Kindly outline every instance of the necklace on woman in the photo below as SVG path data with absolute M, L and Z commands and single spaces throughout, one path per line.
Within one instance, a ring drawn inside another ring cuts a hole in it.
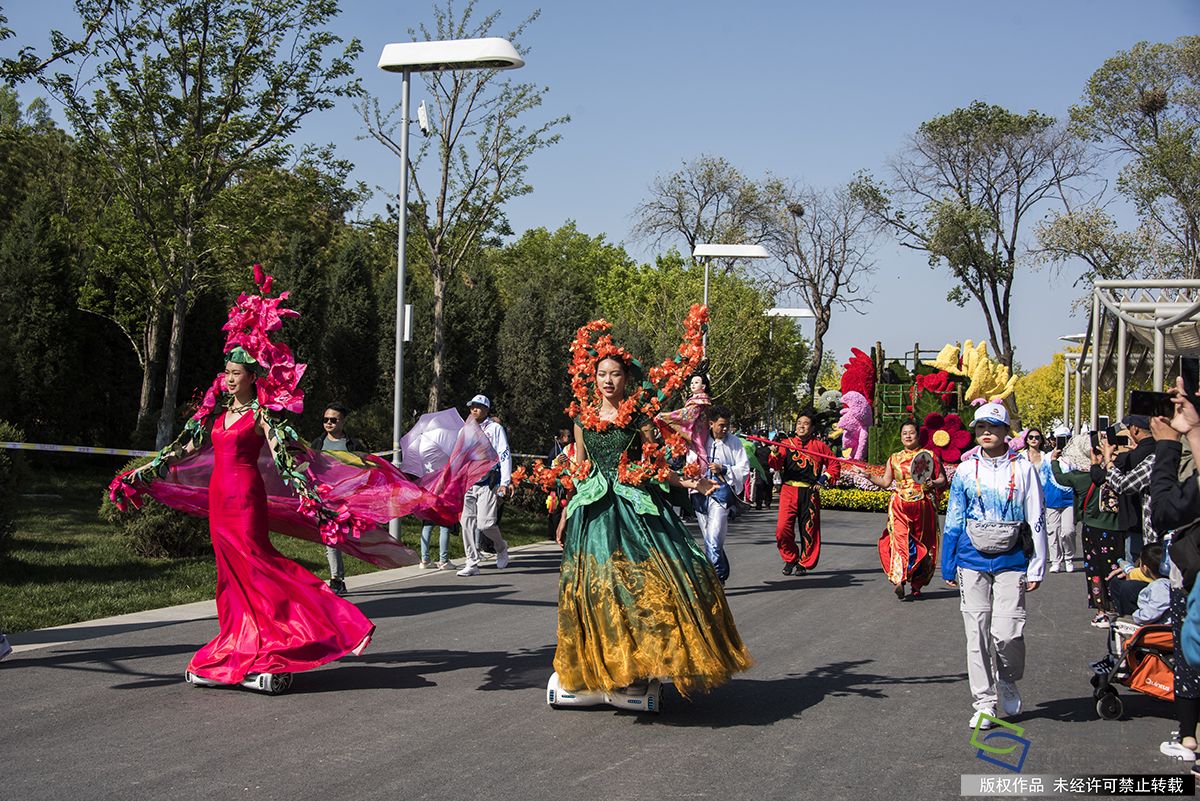
M 238 415 L 250 410 L 254 404 L 254 400 L 251 400 L 241 405 L 236 405 L 236 399 L 231 399 L 228 405 L 227 410 L 231 413 Z

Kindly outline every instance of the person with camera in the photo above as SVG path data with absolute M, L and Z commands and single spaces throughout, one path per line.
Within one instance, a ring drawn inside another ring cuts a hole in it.
M 1100 432 L 1099 443 L 1105 464 L 1109 467 L 1108 484 L 1118 495 L 1118 525 L 1126 534 L 1126 551 L 1130 559 L 1136 559 L 1144 544 L 1157 543 L 1160 538 L 1151 521 L 1150 477 L 1155 457 L 1155 443 L 1150 430 L 1150 418 L 1144 415 L 1128 414 L 1121 420 L 1133 449 L 1119 454 L 1116 443 L 1109 441 L 1105 432 Z
M 1089 434 L 1080 434 L 1070 439 L 1064 449 L 1053 451 L 1050 459 L 1053 479 L 1059 484 L 1072 489 L 1074 496 L 1074 516 L 1082 522 L 1081 542 L 1083 552 L 1088 607 L 1097 611 L 1090 624 L 1099 628 L 1108 628 L 1109 595 L 1107 585 L 1108 577 L 1124 556 L 1124 535 L 1119 526 L 1117 496 L 1107 484 L 1108 475 L 1099 449 L 1091 447 Z M 1071 470 L 1063 470 L 1062 463 L 1067 463 Z
M 1042 583 L 1047 549 L 1041 482 L 1033 465 L 1018 453 L 1010 452 L 1006 439 L 1010 431 L 1008 409 L 995 401 L 978 407 L 972 424 L 979 449 L 964 459 L 953 476 L 942 544 L 942 576 L 948 586 L 958 588 L 966 638 L 968 675 L 974 710 L 969 726 L 979 730 L 992 728 L 997 713 L 1007 718 L 1019 714 L 1023 703 L 1016 684 L 1024 675 L 1026 652 L 1023 631 L 1026 618 L 1025 597 Z
M 1149 418 L 1149 426 L 1154 444 L 1154 462 L 1150 477 L 1150 493 L 1154 500 L 1150 520 L 1156 530 L 1166 532 L 1170 585 L 1170 612 L 1176 649 L 1174 664 L 1174 695 L 1179 728 L 1176 737 L 1160 744 L 1160 752 L 1193 762 L 1192 774 L 1200 774 L 1200 763 L 1195 763 L 1200 747 L 1196 735 L 1200 712 L 1200 672 L 1184 658 L 1181 646 L 1189 596 L 1200 570 L 1200 487 L 1191 456 L 1200 451 L 1200 415 L 1184 391 L 1181 378 L 1172 392 L 1174 415 L 1169 419 L 1162 417 Z M 1182 441 L 1186 439 L 1189 453 L 1185 454 Z

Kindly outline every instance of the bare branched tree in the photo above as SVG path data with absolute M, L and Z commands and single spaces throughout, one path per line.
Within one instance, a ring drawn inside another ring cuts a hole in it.
M 794 293 L 805 301 L 815 315 L 815 327 L 807 379 L 809 387 L 816 387 L 824 356 L 823 340 L 830 328 L 834 308 L 863 313 L 862 306 L 870 301 L 869 291 L 862 282 L 876 269 L 872 254 L 881 226 L 876 216 L 846 187 L 823 191 L 798 187 L 785 187 L 775 194 L 773 235 L 767 246 L 783 266 L 779 290 Z
M 429 249 L 433 297 L 433 380 L 429 389 L 428 410 L 435 411 L 442 407 L 446 342 L 445 319 L 446 286 L 462 265 L 473 257 L 485 237 L 503 223 L 501 209 L 506 201 L 533 191 L 525 179 L 530 157 L 537 151 L 557 142 L 561 136 L 553 131 L 570 120 L 566 115 L 528 126 L 523 121 L 540 106 L 549 88 L 514 82 L 497 69 L 421 73 L 434 108 L 431 117 L 432 136 L 410 158 L 412 184 L 418 201 L 410 211 L 410 221 Z M 501 12 L 495 12 L 475 23 L 473 0 L 458 15 L 450 2 L 435 8 L 435 28 L 431 31 L 425 26 L 409 31 L 414 40 L 451 40 L 493 36 Z M 370 135 L 399 157 L 401 150 L 397 135 L 400 121 L 399 104 L 384 113 L 377 98 L 369 98 L 358 106 Z M 517 40 L 541 13 L 536 11 L 505 36 L 524 55 L 528 52 Z M 431 169 L 422 169 L 427 160 Z
M 697 243 L 765 244 L 772 235 L 773 225 L 772 195 L 780 189 L 778 182 L 768 178 L 758 183 L 747 178 L 723 157 L 703 155 L 670 174 L 656 176 L 650 187 L 649 196 L 634 210 L 632 236 L 636 240 L 646 241 L 657 247 L 684 245 L 689 258 Z M 727 272 L 736 264 L 728 260 L 715 260 Z

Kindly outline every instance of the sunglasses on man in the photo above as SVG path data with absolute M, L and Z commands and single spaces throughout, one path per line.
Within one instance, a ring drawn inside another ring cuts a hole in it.
M 337 417 L 323 417 L 323 423 L 328 424 L 337 424 L 342 421 Z

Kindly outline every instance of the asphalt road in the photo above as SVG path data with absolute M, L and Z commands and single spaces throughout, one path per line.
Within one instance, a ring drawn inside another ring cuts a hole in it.
M 553 710 L 543 700 L 554 648 L 558 550 L 551 544 L 516 553 L 509 568 L 467 579 L 441 572 L 421 572 L 350 595 L 379 627 L 367 653 L 299 676 L 291 693 L 274 698 L 242 690 L 195 688 L 182 682 L 189 655 L 216 633 L 214 619 L 160 625 L 17 654 L 0 665 L 0 799 L 277 799 L 289 801 L 348 799 L 714 799 L 883 798 L 905 801 L 959 797 L 959 775 L 1004 772 L 979 761 L 971 745 L 963 634 L 956 593 L 937 581 L 919 602 L 898 602 L 880 570 L 876 547 L 882 515 L 826 512 L 823 556 L 816 571 L 800 578 L 783 576 L 773 542 L 774 513 L 763 511 L 735 523 L 727 549 L 734 569 L 726 593 L 757 665 L 707 696 L 685 702 L 668 688 L 662 715 L 637 715 L 605 707 Z M 1182 773 L 1187 767 L 1159 755 L 1157 746 L 1175 727 L 1171 705 L 1125 691 L 1126 715 L 1121 721 L 1101 721 L 1094 710 L 1087 663 L 1104 655 L 1104 633 L 1089 627 L 1082 572 L 1052 575 L 1029 599 L 1027 675 L 1020 685 L 1027 709 L 1016 721 L 1030 742 L 1026 774 Z

